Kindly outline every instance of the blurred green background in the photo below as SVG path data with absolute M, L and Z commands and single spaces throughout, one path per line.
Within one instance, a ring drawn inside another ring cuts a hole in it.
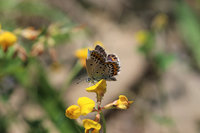
M 107 92 L 103 100 L 104 105 L 116 99 L 121 94 L 127 95 L 130 100 L 135 100 L 134 104 L 127 110 L 122 111 L 116 110 L 110 110 L 104 112 L 107 123 L 107 133 L 144 133 L 148 132 L 159 133 L 200 133 L 200 108 L 199 104 L 200 98 L 200 13 L 200 0 L 114 0 L 105 1 L 91 0 L 76 0 L 72 1 L 68 0 L 0 0 L 0 22 L 2 30 L 13 32 L 18 38 L 17 45 L 20 46 L 17 57 L 15 47 L 11 47 L 5 52 L 0 48 L 0 133 L 72 133 L 85 132 L 79 121 L 70 120 L 65 115 L 65 109 L 72 104 L 76 104 L 77 97 L 87 96 L 95 100 L 95 95 L 89 94 L 85 91 L 86 87 L 90 86 L 85 80 L 87 76 L 86 71 L 76 56 L 76 51 L 85 47 L 92 46 L 95 41 L 99 40 L 105 45 L 107 53 L 116 53 L 120 59 L 121 63 L 121 73 L 116 77 L 117 81 L 108 83 Z M 24 31 L 30 26 L 39 34 L 33 39 L 28 39 L 24 36 L 31 33 Z M 94 118 L 91 114 L 88 118 Z M 36 49 L 36 53 L 32 52 Z M 23 50 L 26 51 L 24 55 Z

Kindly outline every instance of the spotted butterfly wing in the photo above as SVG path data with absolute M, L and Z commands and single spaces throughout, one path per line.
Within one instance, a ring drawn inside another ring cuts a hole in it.
M 97 81 L 101 79 L 102 77 L 101 73 L 103 73 L 103 71 L 105 68 L 104 64 L 105 62 L 105 57 L 102 57 L 104 56 L 95 50 L 89 51 L 88 49 L 88 56 L 86 60 L 86 66 L 87 72 L 89 77 L 92 81 L 95 80 Z
M 105 51 L 100 45 L 96 45 L 95 50 L 102 55 L 103 55 L 104 59 L 105 57 L 106 59 L 107 55 Z
M 118 74 L 120 70 L 120 66 L 119 59 L 116 55 L 112 54 L 110 54 L 107 56 L 106 65 L 107 63 L 107 68 L 110 68 L 108 70 L 110 75 L 109 76 L 110 78 L 114 80 L 116 78 L 112 76 L 114 76 Z
M 86 67 L 88 75 L 90 80 L 94 81 L 98 81 L 102 79 L 114 81 L 117 79 L 114 76 L 118 74 L 120 66 L 119 65 L 119 59 L 113 54 L 109 54 L 108 57 L 105 51 L 101 46 L 97 45 L 96 44 L 95 50 L 90 51 L 89 49 L 88 51 L 88 55 L 86 61 Z
M 119 58 L 114 54 L 109 54 L 107 57 L 107 61 L 111 61 L 119 63 Z

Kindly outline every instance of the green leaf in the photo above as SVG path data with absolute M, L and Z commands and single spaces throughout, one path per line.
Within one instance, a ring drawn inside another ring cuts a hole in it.
M 178 27 L 183 38 L 186 42 L 186 44 L 192 53 L 192 55 L 194 58 L 198 67 L 200 68 L 200 29 L 199 20 L 198 20 L 196 15 L 193 11 L 185 2 L 181 1 L 182 2 L 177 3 L 176 12 Z

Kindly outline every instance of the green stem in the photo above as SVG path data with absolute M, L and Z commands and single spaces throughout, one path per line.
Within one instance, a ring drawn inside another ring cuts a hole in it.
M 103 133 L 106 133 L 106 121 L 104 116 L 102 112 L 100 112 L 101 119 L 102 121 L 103 129 Z
M 44 71 L 44 68 L 39 65 L 37 67 L 37 62 L 32 62 L 31 65 L 32 66 L 34 65 L 37 71 L 38 69 L 37 77 L 33 83 L 35 84 L 27 84 L 29 85 L 24 84 L 24 87 L 27 88 L 27 91 L 31 97 L 41 105 L 45 111 L 46 111 L 47 115 L 59 130 L 60 132 L 61 133 L 72 133 L 76 132 L 76 133 L 80 132 L 81 129 L 83 133 L 83 128 L 78 126 L 74 121 L 68 118 L 63 114 L 65 114 L 66 104 L 63 103 L 61 96 L 59 96 L 60 93 L 55 90 L 49 83 L 47 79 L 46 74 Z

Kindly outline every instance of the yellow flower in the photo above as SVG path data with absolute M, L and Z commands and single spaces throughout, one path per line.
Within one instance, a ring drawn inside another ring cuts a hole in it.
M 139 31 L 135 34 L 135 38 L 139 44 L 145 44 L 147 42 L 148 38 L 148 32 L 145 30 L 141 30 Z
M 77 50 L 75 54 L 77 58 L 85 58 L 86 60 L 87 56 L 88 48 L 85 48 Z
M 83 121 L 83 125 L 85 129 L 85 133 L 89 133 L 89 130 L 93 131 L 90 133 L 99 133 L 100 128 L 101 130 L 101 126 L 98 122 L 88 119 L 84 119 Z
M 97 95 L 97 101 L 101 101 L 101 100 L 104 95 L 106 91 L 106 85 L 107 87 L 106 80 L 103 79 L 101 80 L 97 83 L 94 85 L 90 87 L 86 88 L 86 91 L 91 92 L 95 92 Z
M 88 49 L 90 50 L 94 50 L 90 47 L 87 47 L 87 48 L 83 48 L 78 50 L 76 50 L 75 55 L 80 61 L 83 66 L 86 67 L 86 62 L 88 51 Z M 103 45 L 100 41 L 96 41 L 94 44 L 94 48 L 96 45 L 99 45 L 103 47 Z
M 86 64 L 86 60 L 88 51 L 88 49 L 92 49 L 89 47 L 87 48 L 80 49 L 75 52 L 76 57 L 79 58 L 79 59 L 81 63 L 85 68 Z
M 3 50 L 6 51 L 8 47 L 13 46 L 11 45 L 15 45 L 13 44 L 17 41 L 17 37 L 13 34 L 14 33 L 8 32 L 7 31 L 0 34 L 0 44 Z
M 91 112 L 92 112 L 92 111 L 95 106 L 95 102 L 89 98 L 87 97 L 82 97 L 78 99 L 78 104 L 80 107 L 81 115 L 86 115 Z
M 157 15 L 156 15 L 154 19 L 153 18 L 152 27 L 153 28 L 156 30 L 161 30 L 162 29 L 167 25 L 168 21 L 168 16 L 165 14 L 161 13 Z
M 75 105 L 71 105 L 71 106 L 67 108 L 65 113 L 66 117 L 70 118 L 71 119 L 76 119 L 81 115 L 81 111 L 79 106 Z
M 119 109 L 128 109 L 130 104 L 134 103 L 132 102 L 134 101 L 128 101 L 127 97 L 123 95 L 120 95 L 118 101 L 117 99 L 114 103 L 114 107 L 115 106 Z
M 80 97 L 82 98 L 79 98 L 77 103 L 78 103 L 79 106 L 75 105 L 72 105 L 66 109 L 65 115 L 69 118 L 72 119 L 76 119 L 81 115 L 86 115 L 91 112 L 92 112 L 94 107 L 95 107 L 95 102 L 89 98 L 85 97 Z

